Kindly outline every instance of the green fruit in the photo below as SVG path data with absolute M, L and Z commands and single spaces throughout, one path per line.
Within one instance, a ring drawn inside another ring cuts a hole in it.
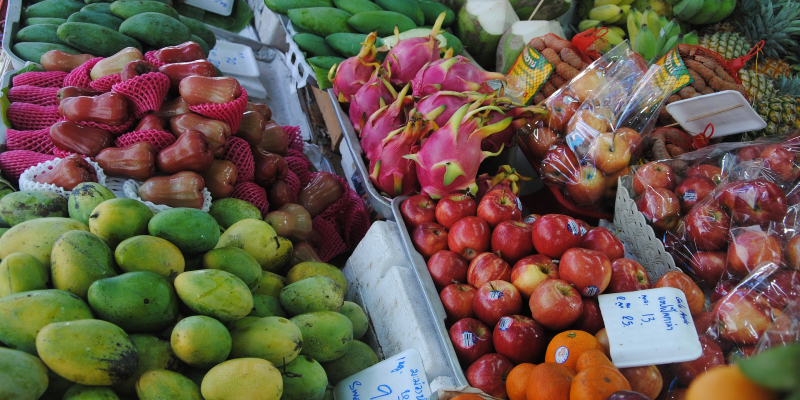
M 177 356 L 184 362 L 191 366 L 198 368 L 208 368 L 225 360 L 229 355 L 232 343 L 230 334 L 223 324 L 213 318 L 205 316 L 190 316 L 178 322 L 173 329 L 170 339 L 172 348 Z
M 114 323 L 130 333 L 139 332 L 159 332 L 174 322 L 178 313 L 178 299 L 169 281 L 164 277 L 151 272 L 130 272 L 111 278 L 98 280 L 92 284 L 88 291 L 88 301 L 98 318 Z
M 198 36 L 194 34 L 192 34 L 190 40 L 196 43 L 200 46 L 203 53 L 207 56 L 210 52 L 211 48 L 208 45 L 203 39 Z
M 0 398 L 4 399 L 23 400 L 36 400 L 44 393 L 48 386 L 48 371 L 44 364 L 36 357 L 21 351 L 4 348 L 0 348 Z
M 356 56 L 360 50 L 367 37 L 367 34 L 359 33 L 335 33 L 325 37 L 325 41 L 335 50 L 346 57 Z M 375 43 L 375 47 L 381 47 L 384 43 L 380 38 L 376 38 Z M 331 69 L 329 65 L 328 70 Z
M 313 359 L 307 356 L 299 356 L 282 368 L 283 390 L 282 400 L 320 400 L 324 397 L 326 389 L 328 385 L 328 378 L 325 371 L 319 363 Z
M 191 32 L 187 26 L 180 22 L 177 16 L 175 17 L 155 12 L 144 12 L 133 16 L 125 20 L 119 27 L 119 32 L 135 39 L 142 43 L 158 48 L 177 45 L 185 42 L 191 39 Z
M 261 319 L 264 317 L 251 316 L 249 315 L 245 317 L 228 324 L 227 328 L 230 333 L 244 326 Z
M 131 334 L 130 338 L 136 347 L 139 358 L 136 371 L 132 376 L 112 387 L 117 393 L 128 396 L 136 396 L 136 383 L 143 374 L 149 371 L 166 369 L 172 371 L 178 371 L 182 366 L 180 359 L 176 356 L 172 349 L 169 341 L 163 340 L 155 336 L 146 334 Z
M 257 290 L 253 291 L 253 294 L 261 294 L 278 298 L 281 290 L 286 286 L 285 278 L 275 273 L 266 271 L 262 271 L 262 275 L 259 287 Z
M 322 365 L 332 385 L 335 385 L 344 379 L 376 364 L 380 361 L 372 348 L 364 343 L 357 340 L 353 340 L 352 344 L 343 356 L 334 360 L 322 363 Z
M 273 228 L 264 221 L 251 219 L 243 219 L 233 224 L 219 237 L 219 241 L 215 248 L 232 247 L 239 248 L 244 250 L 258 261 L 262 269 L 268 270 L 273 263 L 278 247 L 277 236 Z
M 428 1 L 421 0 L 418 3 L 424 15 L 424 24 L 428 26 L 433 26 L 441 13 L 445 11 L 446 15 L 441 28 L 447 28 L 451 26 L 455 20 L 455 13 L 448 7 L 440 3 L 433 1 Z
M 334 7 L 330 0 L 272 0 L 276 12 L 282 14 L 287 14 L 289 10 L 300 8 L 319 7 Z
M 337 282 L 342 288 L 345 295 L 347 292 L 347 282 L 344 275 L 341 270 L 330 264 L 321 262 L 303 262 L 296 265 L 289 270 L 286 276 L 286 283 L 291 284 L 310 277 L 317 276 L 325 276 L 330 278 Z
M 369 320 L 362 308 L 357 304 L 349 301 L 345 301 L 339 312 L 347 317 L 353 325 L 353 338 L 359 340 L 364 336 L 369 327 Z
M 320 311 L 299 315 L 294 317 L 290 320 L 297 325 L 302 333 L 303 345 L 301 354 L 306 355 L 320 362 L 331 361 L 344 355 L 347 351 L 352 342 L 353 332 L 352 324 L 348 318 L 336 312 L 326 311 Z
M 356 31 L 367 34 L 376 31 L 379 37 L 385 37 L 394 34 L 395 26 L 401 33 L 418 27 L 413 20 L 402 14 L 391 11 L 369 11 L 357 14 L 349 18 L 346 22 Z
M 85 5 L 84 3 L 72 0 L 45 0 L 34 4 L 32 4 L 26 8 L 22 14 L 23 18 L 68 18 L 71 14 L 79 11 Z
M 48 269 L 38 260 L 33 256 L 23 253 L 12 253 L 0 262 L 0 297 L 6 296 L 11 294 L 29 291 L 46 289 L 46 286 L 50 279 L 50 275 Z
M 14 53 L 22 59 L 28 61 L 39 63 L 42 55 L 53 50 L 58 50 L 70 54 L 80 54 L 81 52 L 72 47 L 59 44 L 39 42 L 27 42 L 23 43 L 15 43 L 12 48 Z
M 232 345 L 230 358 L 243 358 L 252 357 L 264 359 L 277 366 L 281 366 L 297 357 L 303 346 L 303 338 L 299 328 L 288 319 L 280 317 L 265 317 L 231 331 Z
M 307 278 L 302 280 L 288 285 L 281 291 L 280 298 L 281 306 L 291 315 L 298 315 L 311 312 L 320 311 L 339 311 L 344 301 L 343 289 L 337 282 L 330 278 L 323 276 L 318 276 Z
M 453 55 L 458 55 L 462 54 L 464 48 L 462 43 L 459 38 L 449 32 L 445 32 L 441 34 L 447 39 L 448 48 L 453 48 Z
M 111 389 L 107 387 L 89 386 L 74 384 L 65 393 L 63 399 L 66 400 L 119 400 L 119 396 Z
M 236 398 L 254 400 L 280 400 L 283 390 L 283 386 L 280 372 L 268 361 L 256 358 L 244 358 L 225 361 L 208 371 L 202 381 L 201 390 L 202 395 L 205 400 L 228 400 L 234 393 Z
M 89 231 L 88 227 L 80 222 L 67 218 L 51 217 L 53 218 L 40 218 L 24 222 L 13 227 L 0 237 L 0 260 L 12 253 L 21 252 L 29 254 L 35 257 L 44 265 L 49 268 L 51 264 L 51 251 L 56 240 L 63 233 L 74 230 Z
M 213 49 L 216 43 L 216 38 L 214 34 L 208 29 L 204 23 L 195 19 L 180 15 L 179 18 L 181 22 L 189 28 L 192 34 L 198 36 L 206 42 L 210 49 Z
M 293 36 L 293 39 L 302 51 L 307 53 L 307 57 L 326 56 L 339 56 L 338 52 L 328 45 L 324 38 L 316 35 L 305 33 L 299 33 Z
M 19 30 L 15 36 L 15 42 L 37 42 L 52 43 L 66 45 L 57 35 L 57 25 L 47 24 L 39 24 L 27 26 Z M 47 192 L 39 192 L 43 194 Z
M 242 249 L 229 247 L 210 250 L 204 255 L 202 263 L 204 269 L 217 269 L 229 272 L 240 278 L 253 291 L 259 288 L 262 275 L 261 267 L 255 259 Z
M 248 316 L 255 316 L 260 318 L 273 316 L 284 317 L 288 316 L 281 306 L 279 299 L 275 297 L 262 294 L 253 294 L 254 304 L 253 309 Z
M 81 22 L 92 23 L 110 28 L 111 29 L 118 29 L 122 23 L 123 20 L 112 15 L 96 12 L 86 11 L 82 11 L 71 15 L 68 19 L 68 22 Z
M 422 9 L 416 1 L 412 0 L 376 0 L 377 4 L 387 11 L 391 11 L 399 13 L 409 18 L 418 26 L 424 25 L 425 21 L 425 16 Z
M 86 300 L 88 289 L 95 281 L 116 276 L 113 253 L 101 239 L 91 233 L 83 231 L 72 231 L 63 234 L 54 244 L 52 252 L 52 264 L 51 269 L 54 288 L 70 292 Z
M 192 380 L 176 372 L 160 369 L 147 371 L 136 383 L 136 394 L 140 400 L 158 400 L 162 399 L 179 400 L 202 400 L 200 389 Z
M 370 11 L 383 11 L 384 9 L 378 5 L 368 0 L 333 0 L 333 2 L 337 8 L 341 9 L 355 15 L 361 12 Z
M 77 321 L 52 323 L 41 329 L 36 339 L 36 349 L 43 362 L 55 372 L 71 381 L 85 385 L 109 385 L 121 382 L 135 373 L 138 360 L 138 355 L 134 344 L 122 329 L 108 322 L 99 320 L 81 320 Z
M 796 390 L 800 381 L 800 344 L 795 343 L 785 346 L 777 346 L 769 349 L 762 353 L 738 361 L 739 368 L 750 380 L 759 385 L 773 390 L 784 391 Z
M 230 322 L 245 316 L 250 312 L 253 306 L 253 300 L 250 290 L 244 282 L 233 274 L 219 270 L 198 270 L 181 273 L 175 280 L 174 285 L 179 297 L 189 308 L 198 313 L 216 318 L 223 322 Z
M 456 35 L 461 42 L 465 44 L 466 49 L 480 65 L 489 70 L 494 70 L 496 62 L 496 51 L 503 34 L 519 19 L 511 7 L 504 5 L 502 1 L 483 1 L 479 2 L 468 2 L 459 11 L 456 23 Z
M 49 24 L 58 26 L 68 21 L 66 18 L 60 18 L 38 17 L 30 17 L 32 18 L 27 18 L 23 20 L 23 24 L 21 25 L 28 26 L 42 24 Z
M 59 375 L 48 369 L 49 384 L 46 391 L 40 398 L 42 400 L 62 400 L 67 391 L 76 384 L 67 380 Z
M 104 201 L 117 198 L 112 192 L 98 183 L 92 182 L 83 182 L 74 187 L 68 201 L 68 205 L 69 217 L 88 225 L 89 217 L 94 208 Z M 97 3 L 101 5 L 106 3 Z
M 538 8 L 534 17 L 535 20 L 554 20 L 565 14 L 570 8 L 571 2 L 566 0 L 553 0 L 545 2 L 541 2 L 538 0 L 510 0 L 511 5 L 521 21 L 528 20 L 534 10 Z M 454 7 L 454 11 L 459 9 Z
M 156 1 L 146 0 L 130 0 L 126 1 L 115 1 L 111 3 L 110 8 L 111 13 L 124 20 L 128 19 L 136 15 L 149 12 L 157 13 L 172 17 L 172 18 L 177 20 L 180 17 L 177 11 L 168 5 Z
M 87 11 L 98 12 L 110 15 L 114 14 L 110 11 L 110 3 L 102 2 L 98 3 L 88 4 L 79 11 Z
M 348 24 L 348 19 L 353 15 L 343 10 L 329 7 L 313 7 L 311 8 L 304 8 L 289 10 L 288 15 L 292 22 L 302 28 L 310 32 L 323 37 L 334 33 L 345 32 L 355 32 Z
M 10 226 L 14 226 L 26 221 L 39 218 L 56 217 L 60 217 L 64 218 L 68 217 L 67 206 L 67 200 L 63 197 L 54 193 L 46 192 L 28 191 L 12 192 L 0 199 L 0 220 L 4 221 Z
M 239 199 L 229 198 L 225 198 L 212 201 L 211 207 L 209 213 L 217 222 L 222 230 L 226 230 L 232 225 L 241 220 L 249 218 L 251 219 L 262 220 L 262 216 L 260 211 L 255 206 L 248 202 Z
M 88 23 L 76 22 L 67 22 L 59 26 L 57 33 L 59 38 L 71 46 L 83 52 L 103 57 L 110 57 L 126 47 L 134 47 L 143 51 L 142 45 L 136 40 L 120 32 L 103 26 Z
M 189 208 L 173 208 L 159 213 L 149 221 L 148 228 L 150 235 L 163 238 L 175 244 L 183 253 L 192 254 L 198 254 L 203 253 L 214 248 L 220 239 L 219 227 L 215 220 L 209 214 L 197 209 Z
M 94 318 L 88 305 L 78 297 L 65 291 L 50 289 L 13 294 L 0 298 L 0 341 L 12 348 L 24 351 L 36 355 L 35 339 L 41 329 L 49 324 L 56 322 L 71 321 Z
M 119 243 L 126 239 L 134 236 L 147 234 L 148 224 L 153 215 L 152 211 L 142 203 L 136 200 L 123 198 L 106 200 L 93 209 L 89 217 L 89 230 L 107 243 L 111 249 L 115 249 Z
M 185 266 L 184 256 L 176 246 L 167 240 L 158 237 L 146 235 L 141 235 L 126 239 L 117 246 L 114 254 L 117 265 L 125 272 L 147 271 L 155 273 L 173 281 L 180 273 L 184 272 Z

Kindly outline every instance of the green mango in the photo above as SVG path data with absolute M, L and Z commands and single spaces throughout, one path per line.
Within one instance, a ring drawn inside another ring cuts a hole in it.
M 113 253 L 102 239 L 88 232 L 82 231 L 72 231 L 63 234 L 53 245 L 51 270 L 52 274 L 53 286 L 57 289 L 65 290 L 75 294 L 86 300 L 88 289 L 95 281 L 116 276 Z
M 246 201 L 229 197 L 212 201 L 211 207 L 209 213 L 217 222 L 223 231 L 235 223 L 243 219 L 251 219 L 262 220 L 261 212 L 253 205 Z
M 283 390 L 282 400 L 320 400 L 324 397 L 326 389 L 328 385 L 328 378 L 325 371 L 317 361 L 307 356 L 299 356 L 282 368 Z
M 303 337 L 299 328 L 289 320 L 281 317 L 265 317 L 241 327 L 231 332 L 232 344 L 230 358 L 260 358 L 269 361 L 274 365 L 281 366 L 297 357 L 303 346 Z
M 252 294 L 246 284 L 240 279 L 234 275 L 225 271 L 217 270 L 199 270 L 181 273 L 175 280 L 174 285 L 179 297 L 189 308 L 198 313 L 216 318 L 223 322 L 230 322 L 245 316 L 252 310 L 253 304 Z
M 98 183 L 92 182 L 83 182 L 74 187 L 69 197 L 68 204 L 69 217 L 88 225 L 89 217 L 91 213 L 98 205 L 104 201 L 117 198 L 112 192 Z M 97 3 L 101 5 L 106 3 Z
M 0 347 L 0 399 L 28 400 L 36 400 L 44 393 L 48 386 L 48 372 L 47 368 L 40 359 L 25 352 Z
M 229 272 L 240 278 L 253 291 L 258 290 L 262 276 L 262 271 L 258 262 L 249 254 L 245 251 L 241 249 L 230 247 L 214 249 L 205 253 L 202 263 L 204 269 L 216 269 Z
M 132 376 L 117 384 L 113 385 L 113 389 L 119 394 L 132 397 L 136 395 L 136 384 L 140 377 L 148 371 L 161 370 L 179 371 L 182 366 L 181 360 L 175 354 L 169 341 L 163 340 L 155 336 L 146 334 L 131 334 L 130 338 L 136 347 L 139 358 L 136 371 Z
M 64 394 L 63 400 L 119 400 L 119 396 L 114 391 L 108 387 L 98 386 L 88 386 L 77 384 L 70 387 Z
M 153 370 L 145 373 L 136 383 L 136 394 L 140 400 L 159 400 L 163 399 L 178 400 L 203 400 L 199 387 L 190 379 L 176 372 L 165 370 Z
M 185 270 L 185 259 L 180 250 L 172 243 L 164 239 L 147 235 L 141 235 L 126 239 L 119 244 L 115 250 L 114 254 L 117 265 L 125 272 L 146 271 L 155 273 L 172 281 Z
M 303 346 L 300 354 L 309 356 L 321 363 L 333 360 L 342 356 L 346 353 L 352 343 L 353 331 L 352 324 L 348 318 L 336 312 L 328 311 L 321 311 L 298 315 L 291 319 L 299 328 L 302 334 Z
M 343 305 L 339 311 L 342 314 L 349 318 L 353 325 L 353 338 L 359 340 L 364 336 L 369 327 L 369 320 L 362 308 L 358 304 L 348 301 L 344 301 Z
M 280 400 L 283 389 L 280 371 L 271 363 L 265 360 L 256 358 L 245 358 L 225 361 L 210 369 L 203 379 L 201 386 L 201 394 L 205 400 L 221 400 L 230 399 L 232 393 L 236 393 L 236 398 L 254 400 Z
M 25 292 L 26 291 L 46 289 L 46 286 L 50 279 L 50 275 L 47 268 L 33 256 L 23 253 L 12 253 L 0 262 L 0 297 L 15 293 Z
M 184 254 L 197 254 L 204 253 L 214 248 L 220 240 L 220 233 L 219 226 L 209 214 L 200 210 L 191 208 L 173 208 L 159 213 L 150 220 L 148 227 L 150 235 L 165 239 L 176 245 Z
M 286 313 L 281 306 L 279 299 L 275 297 L 262 294 L 253 294 L 254 304 L 253 310 L 250 312 L 249 316 L 256 316 L 261 318 L 270 316 L 287 317 Z
M 286 277 L 287 284 L 291 284 L 312 276 L 325 276 L 330 278 L 337 282 L 342 288 L 346 296 L 347 292 L 347 282 L 344 275 L 340 269 L 330 264 L 321 262 L 308 261 L 300 263 L 294 266 L 287 272 Z
M 253 294 L 261 294 L 278 298 L 281 290 L 285 287 L 286 283 L 284 277 L 275 273 L 267 271 L 262 271 L 262 275 L 258 289 L 253 291 Z
M 344 297 L 343 291 L 340 285 L 332 279 L 324 276 L 315 276 L 290 284 L 281 290 L 280 299 L 281 306 L 291 315 L 296 315 L 318 311 L 339 311 L 343 305 Z
M 51 253 L 55 242 L 63 233 L 74 230 L 88 231 L 86 225 L 68 218 L 54 217 L 50 218 L 39 218 L 16 225 L 4 233 L 0 239 L 0 260 L 12 253 L 20 252 L 29 254 L 35 257 L 49 269 L 51 265 Z
M 185 363 L 196 368 L 209 368 L 225 360 L 229 355 L 232 343 L 230 334 L 223 324 L 213 318 L 205 316 L 190 316 L 179 321 L 172 330 L 170 342 L 175 354 Z
M 18 192 L 14 192 L 0 198 L 0 219 L 6 222 L 10 227 L 32 219 L 51 217 L 60 217 L 65 218 L 69 216 L 67 209 L 67 200 L 63 197 L 57 194 L 48 192 L 28 191 L 22 191 Z
M 119 243 L 126 239 L 134 236 L 147 234 L 148 224 L 154 213 L 145 205 L 137 200 L 124 198 L 117 198 L 104 201 L 93 209 L 89 217 L 89 231 L 105 241 L 111 249 L 115 249 Z
M 129 333 L 144 332 L 159 332 L 174 322 L 178 314 L 178 298 L 170 282 L 162 276 L 151 272 L 129 272 L 115 277 L 97 280 L 88 289 L 88 302 L 99 318 L 114 323 Z
M 371 347 L 357 340 L 354 339 L 348 350 L 343 356 L 331 361 L 321 363 L 331 384 L 336 385 L 342 380 L 374 365 L 379 362 L 379 358 Z

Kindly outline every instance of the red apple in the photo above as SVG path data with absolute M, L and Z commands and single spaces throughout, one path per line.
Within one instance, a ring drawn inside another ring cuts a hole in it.
M 566 281 L 559 279 L 548 279 L 538 286 L 532 294 L 529 303 L 533 318 L 547 329 L 552 330 L 559 330 L 567 328 L 578 320 L 582 312 L 583 306 L 580 294 Z
M 536 254 L 524 258 L 518 261 L 511 270 L 511 282 L 520 292 L 525 300 L 529 299 L 534 289 L 544 281 L 551 278 L 554 279 L 559 279 L 558 268 L 558 264 L 548 257 L 541 254 Z
M 510 220 L 515 221 L 521 221 L 521 203 L 517 196 L 510 190 L 504 189 L 497 189 L 489 192 L 483 197 L 478 205 L 477 212 L 477 216 L 485 220 L 492 230 L 499 224 L 504 221 Z
M 412 234 L 412 241 L 416 250 L 427 260 L 429 258 L 438 251 L 447 249 L 448 245 L 448 232 L 439 224 L 431 222 L 424 222 L 415 228 Z
M 547 122 L 548 127 L 559 132 L 565 132 L 568 124 L 570 120 L 578 109 L 581 102 L 576 98 L 568 94 L 566 90 L 551 97 L 547 100 L 548 115 Z
M 726 252 L 718 251 L 700 251 L 692 255 L 689 266 L 691 270 L 707 288 L 713 288 L 722 277 L 726 267 L 726 260 L 727 256 Z
M 468 365 L 485 355 L 493 351 L 492 331 L 482 322 L 476 319 L 470 318 L 465 318 L 458 321 L 451 326 L 449 330 L 449 335 L 458 359 L 463 365 Z
M 716 184 L 720 183 L 724 177 L 722 170 L 720 167 L 708 164 L 700 164 L 692 167 L 687 171 L 686 176 L 687 178 L 693 176 L 702 176 L 708 178 Z
M 789 240 L 784 251 L 784 258 L 787 266 L 791 268 L 800 270 L 800 235 L 796 235 Z
M 730 211 L 732 219 L 740 225 L 765 224 L 771 221 L 778 222 L 783 221 L 788 209 L 786 196 L 779 186 L 771 182 L 761 179 L 734 182 L 722 188 L 718 198 L 721 206 Z
M 759 158 L 761 153 L 768 145 L 753 145 L 742 148 L 738 151 L 737 155 L 740 161 L 748 161 Z
M 421 195 L 415 195 L 410 197 L 402 203 L 400 208 L 402 217 L 409 231 L 411 231 L 422 223 L 429 222 L 436 222 L 435 211 L 436 204 L 429 196 L 420 194 Z
M 477 211 L 477 206 L 474 199 L 467 194 L 459 193 L 452 193 L 439 200 L 435 208 L 435 217 L 437 222 L 449 230 L 456 221 L 468 216 L 475 216 Z
M 633 391 L 643 394 L 648 398 L 653 399 L 659 395 L 663 386 L 663 380 L 658 368 L 654 365 L 644 366 L 625 368 L 620 368 L 619 370 L 629 383 Z
M 499 254 L 502 258 L 510 264 L 514 264 L 524 257 L 534 252 L 531 236 L 532 229 L 529 225 L 519 221 L 512 221 L 509 220 L 499 223 L 492 233 L 491 238 L 491 246 L 492 252 Z
M 630 174 L 630 167 L 626 167 L 612 174 L 606 174 L 605 184 L 606 188 L 605 187 L 604 197 L 608 199 L 615 199 L 618 187 L 618 183 L 619 177 L 626 176 Z
M 485 393 L 491 396 L 504 399 L 507 398 L 506 381 L 507 376 L 514 367 L 513 363 L 505 357 L 495 353 L 491 353 L 482 357 L 470 365 L 466 372 L 466 377 L 470 386 L 481 390 Z
M 592 70 L 574 79 L 569 85 L 569 92 L 582 103 L 597 89 L 606 81 L 602 71 L 596 70 Z
M 693 316 L 693 322 L 695 326 L 696 332 L 701 337 L 708 334 L 711 338 L 718 334 L 715 328 L 716 320 L 713 312 L 709 311 L 705 311 Z
M 738 283 L 738 280 L 722 279 L 715 286 L 710 299 L 711 303 L 713 304 L 721 299 L 734 290 Z
M 670 389 L 662 391 L 662 394 L 655 400 L 687 400 L 687 393 L 688 389 L 675 387 Z
M 458 254 L 468 261 L 472 260 L 479 254 L 488 250 L 490 243 L 490 230 L 487 224 L 483 219 L 476 217 L 466 217 L 454 223 L 448 235 L 448 246 L 450 250 Z
M 756 344 L 763 334 L 773 322 L 773 318 L 776 313 L 765 298 L 748 289 L 737 289 L 722 298 L 713 308 L 718 321 L 721 337 L 740 345 L 749 345 Z
M 603 293 L 610 283 L 612 272 L 611 263 L 608 258 L 604 253 L 598 251 L 580 248 L 573 248 L 566 251 L 560 260 L 559 267 L 559 274 L 560 278 L 572 284 L 582 296 L 589 297 L 593 297 Z
M 447 315 L 447 320 L 451 322 L 460 320 L 466 318 L 474 318 L 475 316 L 473 309 L 473 299 L 478 290 L 468 284 L 451 284 L 442 289 L 439 295 Z
M 651 289 L 651 283 L 646 271 L 638 262 L 627 258 L 621 258 L 612 262 L 611 267 L 612 271 L 610 283 L 608 289 L 608 293 L 617 293 Z
M 606 400 L 652 400 L 651 398 L 641 393 L 636 392 L 632 391 L 623 390 L 621 391 L 617 391 L 613 393 L 606 398 Z
M 506 357 L 515 364 L 526 363 L 534 363 L 543 354 L 548 342 L 545 339 L 545 335 L 544 328 L 536 321 L 528 317 L 520 315 L 503 316 L 496 325 L 492 336 L 495 350 L 498 354 Z
M 637 204 L 638 209 L 655 228 L 662 230 L 669 230 L 675 227 L 679 220 L 680 203 L 672 191 L 662 188 L 647 187 Z
M 781 179 L 787 182 L 792 182 L 800 176 L 800 169 L 796 163 L 796 159 L 795 155 L 786 145 L 774 144 L 765 148 L 760 154 L 766 168 L 774 173 Z
M 574 152 L 570 148 L 563 144 L 557 144 L 549 149 L 541 162 L 540 168 L 541 172 L 542 181 L 559 184 L 564 184 L 576 174 L 579 168 L 579 164 Z
M 469 264 L 460 255 L 448 250 L 440 250 L 431 256 L 427 262 L 427 266 L 436 287 L 438 291 L 451 284 L 455 281 L 460 282 L 466 282 L 468 268 Z
M 535 129 L 528 135 L 526 143 L 529 150 L 538 160 L 544 157 L 548 149 L 553 145 L 558 142 L 559 138 L 558 134 L 553 130 L 547 127 L 543 126 Z
M 644 165 L 636 170 L 633 179 L 633 189 L 635 193 L 640 195 L 644 193 L 646 188 L 650 187 L 655 188 L 662 188 L 672 191 L 676 185 L 676 178 L 671 168 L 667 165 L 663 163 L 654 161 Z
M 582 238 L 578 247 L 603 252 L 608 258 L 611 261 L 624 257 L 625 251 L 623 244 L 611 231 L 604 227 L 596 227 L 589 230 Z
M 675 194 L 679 201 L 681 210 L 681 214 L 685 215 L 697 204 L 707 197 L 716 187 L 713 181 L 703 176 L 690 176 L 683 180 L 675 189 Z
M 782 250 L 779 241 L 774 237 L 763 231 L 757 227 L 750 227 L 748 228 L 738 228 L 734 230 L 732 242 L 728 249 L 727 256 L 727 267 L 730 272 L 739 276 L 744 276 L 761 264 L 771 262 L 778 264 L 782 263 Z
M 581 206 L 585 206 L 595 204 L 603 197 L 606 187 L 604 174 L 591 165 L 582 165 L 574 177 L 566 181 L 565 190 L 571 201 L 575 204 Z
M 473 309 L 477 318 L 489 326 L 494 326 L 504 316 L 516 314 L 520 313 L 522 308 L 522 299 L 518 290 L 509 282 L 500 280 L 488 281 L 480 287 L 473 300 Z
M 681 386 L 687 386 L 699 375 L 714 367 L 720 366 L 725 364 L 723 352 L 715 342 L 704 336 L 700 336 L 700 342 L 703 350 L 701 356 L 696 360 L 677 363 L 673 364 L 673 370 L 676 374 L 678 382 Z
M 590 146 L 587 154 L 589 158 L 599 170 L 607 174 L 614 173 L 623 169 L 628 166 L 631 156 L 631 144 L 628 137 L 611 132 L 601 134 L 594 139 Z
M 686 236 L 689 242 L 694 244 L 700 250 L 704 250 L 709 251 L 723 249 L 730 240 L 730 217 L 728 213 L 715 202 L 711 202 L 697 206 L 691 210 L 685 218 Z
M 511 281 L 511 266 L 495 253 L 486 252 L 480 254 L 472 260 L 469 266 L 467 274 L 467 282 L 474 287 L 479 288 L 489 281 L 502 280 L 509 282 Z
M 580 235 L 583 236 L 590 230 L 592 229 L 592 226 L 585 221 L 581 219 L 574 219 L 578 225 L 579 227 Z
M 565 215 L 557 214 L 547 214 L 536 220 L 532 228 L 532 241 L 537 252 L 555 259 L 560 258 L 568 249 L 579 246 L 582 235 L 579 223 L 574 219 Z
M 589 333 L 593 335 L 605 327 L 598 301 L 593 297 L 582 297 L 583 307 L 581 315 L 577 321 L 573 324 L 572 329 L 581 330 Z
M 686 298 L 690 312 L 693 315 L 700 313 L 705 305 L 705 298 L 701 290 L 693 280 L 687 275 L 680 271 L 670 271 L 660 277 L 653 287 L 654 288 L 669 287 L 676 288 L 682 291 Z
M 763 292 L 766 299 L 771 306 L 779 310 L 783 310 L 790 302 L 800 303 L 800 271 L 784 269 L 779 269 L 772 274 L 769 279 L 769 283 L 767 287 Z

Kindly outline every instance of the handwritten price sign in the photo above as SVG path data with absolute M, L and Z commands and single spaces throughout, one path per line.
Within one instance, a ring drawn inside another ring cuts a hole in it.
M 339 400 L 428 400 L 431 394 L 424 368 L 419 353 L 413 349 L 409 349 L 339 382 L 334 389 L 334 399 Z

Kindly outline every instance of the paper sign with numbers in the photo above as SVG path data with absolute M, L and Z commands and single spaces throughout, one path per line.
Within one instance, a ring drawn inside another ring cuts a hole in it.
M 339 382 L 334 389 L 334 399 L 339 400 L 427 400 L 432 396 L 420 355 L 415 349 L 409 349 Z
M 702 350 L 684 293 L 678 289 L 667 287 L 639 291 L 600 295 L 598 299 L 609 341 L 612 362 L 618 367 L 630 367 L 662 364 L 694 360 L 701 356 Z

